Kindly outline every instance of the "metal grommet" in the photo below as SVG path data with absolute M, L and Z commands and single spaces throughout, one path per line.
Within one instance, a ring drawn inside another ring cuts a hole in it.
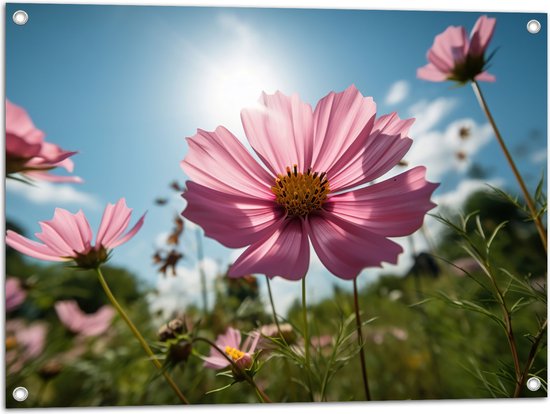
M 27 23 L 29 17 L 27 13 L 26 12 L 22 10 L 19 10 L 15 12 L 12 17 L 14 23 L 18 25 L 23 25 Z
M 538 33 L 541 29 L 541 24 L 538 20 L 532 19 L 527 24 L 527 29 L 529 33 L 534 34 Z

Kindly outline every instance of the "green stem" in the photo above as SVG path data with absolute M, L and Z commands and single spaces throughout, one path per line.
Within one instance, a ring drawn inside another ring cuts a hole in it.
M 547 319 L 546 319 L 539 330 L 533 341 L 528 357 L 525 367 L 518 382 L 516 383 L 516 387 L 514 393 L 515 398 L 519 397 L 522 389 L 527 379 L 530 370 L 537 352 L 540 342 L 545 331 L 547 327 Z
M 304 337 L 305 359 L 305 366 L 307 377 L 311 401 L 314 401 L 314 398 L 312 386 L 311 372 L 310 353 L 310 342 L 308 324 L 307 312 L 306 289 L 306 275 L 302 279 L 302 312 L 304 327 Z
M 189 405 L 189 402 L 169 375 L 163 368 L 162 365 L 156 357 L 147 343 L 139 331 L 129 318 L 122 307 L 115 298 L 106 281 L 101 270 L 98 266 L 95 270 L 96 270 L 100 283 L 110 301 L 122 318 L 126 323 L 138 341 L 157 369 L 161 371 L 166 380 L 182 402 Z
M 284 339 L 281 331 L 277 316 L 273 298 L 269 277 L 266 276 L 266 280 L 269 298 L 271 306 L 274 323 L 276 324 L 277 329 L 279 336 L 283 339 Z
M 368 380 L 364 350 L 364 342 L 362 330 L 362 325 L 359 306 L 358 297 L 357 278 L 353 278 L 354 296 L 354 302 L 356 321 L 357 331 L 358 343 L 360 350 L 359 354 L 360 358 L 365 395 L 367 401 L 371 401 L 371 396 L 369 387 Z
M 545 250 L 547 252 L 547 234 L 539 214 L 537 213 L 536 208 L 524 181 L 499 131 L 478 83 L 475 80 L 471 82 L 473 90 L 480 105 L 492 127 L 498 142 L 507 160 L 520 187 L 527 205 L 535 224 Z
M 49 380 L 42 380 L 42 382 L 36 396 L 35 403 L 35 407 L 44 407 L 43 401 L 43 397 L 47 386 L 49 382 Z
M 305 362 L 308 373 L 310 369 L 310 357 L 308 325 L 307 311 L 306 292 L 306 279 L 305 276 L 302 280 L 302 309 L 304 328 L 304 336 L 305 358 Z
M 208 308 L 207 297 L 206 276 L 203 265 L 204 257 L 202 241 L 200 231 L 198 228 L 196 232 L 197 252 L 198 266 L 201 282 L 201 290 L 202 296 L 204 317 L 207 317 Z

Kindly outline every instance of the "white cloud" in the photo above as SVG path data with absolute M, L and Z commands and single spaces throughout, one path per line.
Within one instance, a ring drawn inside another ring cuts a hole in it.
M 399 103 L 405 100 L 409 94 L 410 86 L 408 82 L 404 80 L 399 80 L 392 84 L 385 99 L 385 103 L 388 105 L 394 105 Z
M 432 101 L 423 100 L 416 103 L 409 108 L 410 116 L 417 118 L 411 129 L 410 133 L 412 137 L 425 133 L 436 126 L 456 107 L 457 103 L 456 99 L 440 97 Z
M 479 125 L 469 118 L 457 120 L 448 125 L 445 131 L 428 130 L 417 134 L 410 134 L 413 139 L 413 144 L 410 150 L 405 156 L 405 160 L 412 166 L 422 165 L 427 167 L 427 174 L 429 180 L 436 181 L 440 181 L 444 175 L 452 171 L 465 172 L 469 167 L 474 156 L 491 140 L 492 134 L 492 130 L 489 124 Z M 469 128 L 470 132 L 470 136 L 466 139 L 460 139 L 459 130 L 463 127 Z M 466 158 L 462 160 L 458 159 L 457 154 L 460 152 L 464 153 Z
M 529 158 L 532 164 L 540 164 L 544 163 L 547 159 L 547 155 L 546 150 L 543 150 L 532 153 Z
M 7 192 L 20 196 L 35 204 L 63 206 L 68 205 L 77 205 L 91 209 L 96 209 L 100 208 L 100 203 L 96 196 L 76 189 L 73 185 L 63 184 L 54 184 L 47 182 L 37 182 L 32 185 L 13 180 L 7 180 L 6 186 Z
M 164 318 L 168 318 L 175 312 L 183 312 L 187 306 L 192 304 L 202 307 L 202 290 L 200 273 L 197 266 L 188 267 L 179 265 L 176 269 L 176 277 L 169 274 L 165 276 L 159 275 L 156 287 L 157 294 L 151 295 L 149 299 L 151 308 L 153 312 L 161 311 Z M 201 262 L 206 276 L 206 282 L 207 300 L 211 308 L 215 297 L 215 287 L 214 282 L 220 270 L 218 263 L 211 258 L 206 258 Z
M 466 179 L 467 180 L 462 180 L 454 190 L 435 196 L 433 200 L 438 206 L 443 207 L 447 210 L 454 211 L 456 212 L 461 207 L 464 200 L 470 195 L 480 190 L 491 191 L 490 186 L 497 187 L 503 184 L 503 180 L 498 179 L 490 180 Z

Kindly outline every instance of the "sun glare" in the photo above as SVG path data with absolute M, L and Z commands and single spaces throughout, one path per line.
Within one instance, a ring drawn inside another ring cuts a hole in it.
M 220 59 L 221 65 L 216 66 L 215 70 L 204 74 L 205 87 L 203 97 L 205 98 L 204 107 L 208 118 L 215 118 L 219 124 L 233 127 L 240 126 L 240 112 L 242 108 L 257 105 L 262 92 L 273 93 L 282 86 L 278 82 L 277 75 L 266 61 L 256 61 L 247 56 L 243 57 L 233 56 L 232 58 Z

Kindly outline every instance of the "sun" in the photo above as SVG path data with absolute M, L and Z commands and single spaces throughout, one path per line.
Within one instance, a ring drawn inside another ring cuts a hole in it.
M 214 68 L 203 74 L 201 85 L 203 101 L 203 110 L 209 119 L 214 119 L 218 124 L 230 127 L 240 127 L 240 112 L 243 108 L 257 105 L 262 92 L 273 93 L 283 87 L 280 81 L 280 76 L 266 60 L 253 59 L 249 54 L 232 54 L 218 60 Z

